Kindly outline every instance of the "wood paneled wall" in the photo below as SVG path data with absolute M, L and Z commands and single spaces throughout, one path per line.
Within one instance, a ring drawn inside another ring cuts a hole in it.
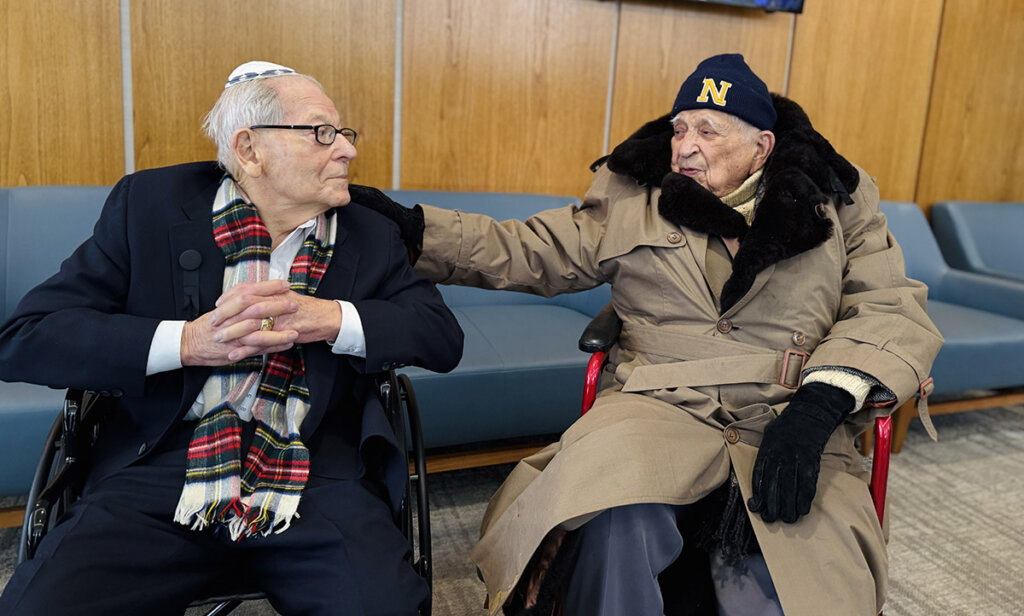
M 124 164 L 120 43 L 118 5 L 116 1 L 98 2 L 91 0 L 0 0 L 0 186 L 54 184 L 112 184 L 123 174 Z
M 768 13 L 675 0 L 231 0 L 0 0 L 0 185 L 62 183 L 111 184 L 129 168 L 144 168 L 212 157 L 215 149 L 201 133 L 200 124 L 233 66 L 250 59 L 274 60 L 319 77 L 348 124 L 361 132 L 353 175 L 357 182 L 406 188 L 513 191 L 582 195 L 591 177 L 587 165 L 646 121 L 668 111 L 679 84 L 700 59 L 718 52 L 739 51 L 772 88 L 796 99 L 836 147 L 878 179 L 883 198 L 929 203 L 940 199 L 1024 199 L 1024 4 L 1018 0 L 807 0 L 804 14 Z M 131 55 L 131 81 L 122 89 L 122 39 Z M 125 132 L 122 93 L 128 92 L 134 113 Z M 130 28 L 120 20 L 122 7 L 130 14 Z M 124 160 L 126 134 L 133 159 Z
M 1020 0 L 946 0 L 918 181 L 916 200 L 925 205 L 948 199 L 1024 201 L 1024 3 Z
M 200 130 L 203 119 L 216 100 L 231 70 L 245 61 L 257 59 L 277 62 L 318 78 L 334 101 L 345 124 L 358 130 L 358 160 L 351 168 L 354 182 L 385 185 L 390 183 L 391 173 L 395 57 L 394 53 L 396 0 L 338 2 L 334 0 L 217 0 L 131 0 L 131 37 L 136 167 L 140 169 L 216 157 L 216 149 Z
M 784 91 L 789 39 L 794 16 L 787 13 L 767 13 L 727 7 L 694 5 L 681 10 L 679 1 L 625 2 L 622 7 L 614 82 L 610 147 L 614 147 L 643 124 L 670 112 L 681 83 L 704 58 L 721 53 L 742 53 L 751 67 L 766 83 L 771 91 Z
M 818 129 L 848 159 L 862 166 L 876 180 L 884 199 L 913 201 L 919 165 L 943 0 L 859 0 L 852 2 L 821 0 L 806 0 L 804 13 L 797 19 L 791 71 L 789 95 L 803 107 Z
M 418 0 L 405 2 L 404 58 L 403 66 L 401 187 L 406 188 L 538 192 L 581 194 L 588 181 L 588 163 L 601 154 L 616 4 L 589 0 L 504 0 L 500 2 L 480 2 L 476 0 Z

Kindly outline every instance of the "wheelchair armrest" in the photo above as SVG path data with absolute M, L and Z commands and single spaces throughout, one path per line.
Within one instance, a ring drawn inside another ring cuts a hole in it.
M 873 502 L 880 525 L 884 525 L 885 506 L 893 427 L 892 415 L 876 418 L 874 428 L 874 444 L 871 477 L 869 487 Z
M 407 448 L 405 453 L 412 467 L 405 486 L 405 503 L 396 521 L 413 548 L 412 565 L 417 572 L 432 588 L 432 557 L 427 478 L 427 465 L 418 405 L 411 381 L 407 375 L 396 373 L 393 369 L 375 376 L 380 399 L 384 406 L 396 438 L 401 447 Z M 416 509 L 414 518 L 411 508 L 414 504 Z M 417 529 L 418 533 L 415 542 L 413 534 Z
M 594 317 L 585 329 L 579 340 L 578 346 L 581 351 L 588 353 L 607 352 L 618 338 L 621 329 L 622 323 L 610 302 Z
M 62 409 L 55 419 L 47 438 L 30 487 L 22 533 L 19 546 L 19 563 L 32 557 L 42 537 L 77 497 L 83 483 L 89 455 L 99 427 L 105 418 L 108 407 L 107 400 L 92 391 L 73 389 L 67 389 Z

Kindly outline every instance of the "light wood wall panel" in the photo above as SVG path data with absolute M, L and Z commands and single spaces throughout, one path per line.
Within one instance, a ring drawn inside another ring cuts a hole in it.
M 663 1 L 623 2 L 619 34 L 609 147 L 613 148 L 644 123 L 670 112 L 680 85 L 703 59 L 721 53 L 741 53 L 748 64 L 773 92 L 783 92 L 793 14 L 773 13 L 719 6 Z
M 248 60 L 267 60 L 285 65 L 318 78 L 334 101 L 345 125 L 358 130 L 358 157 L 352 167 L 353 182 L 381 185 L 390 185 L 392 159 L 396 0 L 306 0 L 299 2 L 284 0 L 131 0 L 136 168 L 140 169 L 188 161 L 215 158 L 217 150 L 201 131 L 202 120 L 220 93 L 231 69 Z
M 586 166 L 602 152 L 613 33 L 619 18 L 610 131 L 612 147 L 642 123 L 667 111 L 681 81 L 703 57 L 722 52 L 739 51 L 775 92 L 787 89 L 840 151 L 878 178 L 883 198 L 929 202 L 946 198 L 1024 200 L 1024 3 L 1017 0 L 812 0 L 800 16 L 662 0 L 507 0 L 405 0 L 400 186 L 407 188 L 498 190 L 582 194 L 591 178 Z M 354 180 L 388 187 L 392 181 L 396 0 L 130 0 L 136 169 L 214 157 L 214 148 L 201 133 L 200 124 L 233 66 L 253 58 L 274 60 L 318 76 L 336 102 L 346 123 L 360 131 L 359 156 L 353 168 Z M 111 184 L 124 171 L 119 0 L 0 0 L 0 186 L 62 183 Z
M 54 184 L 112 184 L 124 172 L 122 95 L 120 57 L 119 13 L 118 0 L 0 0 L 0 186 Z
M 601 154 L 616 4 L 586 0 L 510 0 L 499 2 L 482 2 L 471 0 L 417 0 L 405 2 L 403 65 L 401 187 L 458 190 L 492 190 L 582 195 L 589 181 L 588 163 Z
M 917 190 L 917 202 L 926 208 L 936 201 L 953 199 L 1024 201 L 1024 3 L 1020 0 L 946 0 Z
M 803 107 L 818 130 L 848 159 L 860 165 L 877 180 L 882 199 L 913 201 L 943 0 L 856 0 L 808 0 L 803 13 L 797 18 L 789 90 L 790 97 Z

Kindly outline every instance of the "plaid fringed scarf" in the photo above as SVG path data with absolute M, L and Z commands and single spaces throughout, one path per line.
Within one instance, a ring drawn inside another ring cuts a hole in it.
M 303 350 L 299 344 L 288 351 L 250 358 L 215 369 L 203 387 L 204 406 L 188 450 L 185 485 L 173 519 L 197 530 L 212 524 L 224 524 L 236 540 L 250 535 L 284 531 L 297 515 L 298 503 L 309 474 L 309 452 L 300 439 L 300 429 L 309 407 Z M 245 201 L 232 178 L 226 177 L 219 189 L 213 204 L 214 238 L 225 254 L 224 291 L 244 281 L 267 281 L 272 240 L 255 207 Z M 294 260 L 289 277 L 292 292 L 313 295 L 332 256 L 337 220 L 333 209 L 317 218 L 314 232 L 306 238 Z M 241 459 L 241 422 L 237 410 L 256 382 L 259 386 L 252 411 L 257 428 L 243 466 Z

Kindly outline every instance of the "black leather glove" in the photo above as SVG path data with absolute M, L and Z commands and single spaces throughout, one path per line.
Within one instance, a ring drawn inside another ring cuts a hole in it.
M 793 396 L 787 408 L 766 427 L 754 467 L 752 481 L 752 496 L 747 503 L 751 512 L 760 513 L 763 520 L 770 523 L 779 519 L 787 523 L 795 523 L 799 517 L 808 513 L 815 494 L 823 449 L 831 435 L 853 409 L 854 395 L 838 387 L 819 382 L 802 385 Z
M 410 262 L 414 264 L 422 253 L 422 247 L 425 224 L 423 210 L 419 205 L 410 208 L 397 203 L 381 191 L 373 187 L 351 184 L 348 189 L 353 203 L 370 208 L 395 222 L 399 227 L 401 239 L 408 249 Z

